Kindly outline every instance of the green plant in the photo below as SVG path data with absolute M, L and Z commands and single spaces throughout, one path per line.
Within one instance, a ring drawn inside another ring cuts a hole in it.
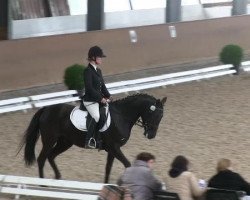
M 220 61 L 224 63 L 225 64 L 231 64 L 236 68 L 238 68 L 240 66 L 243 56 L 243 51 L 241 47 L 237 45 L 231 44 L 224 46 L 220 54 Z
M 68 89 L 73 90 L 82 90 L 84 87 L 84 82 L 83 75 L 85 68 L 85 66 L 79 64 L 75 64 L 66 68 L 64 76 L 64 82 Z

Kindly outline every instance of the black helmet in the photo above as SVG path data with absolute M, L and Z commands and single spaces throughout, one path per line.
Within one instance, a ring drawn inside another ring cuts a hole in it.
M 106 57 L 106 55 L 104 55 L 102 49 L 101 48 L 97 46 L 94 46 L 90 48 L 88 54 L 88 59 L 92 59 L 93 57 L 97 58 L 95 57 Z

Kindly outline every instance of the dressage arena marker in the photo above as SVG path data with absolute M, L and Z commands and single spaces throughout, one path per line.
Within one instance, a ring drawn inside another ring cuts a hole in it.
M 131 43 L 136 43 L 138 41 L 137 36 L 137 34 L 135 30 L 131 30 L 129 31 L 130 39 Z
M 175 26 L 169 26 L 169 29 L 170 35 L 172 38 L 176 38 L 177 36 L 176 30 Z

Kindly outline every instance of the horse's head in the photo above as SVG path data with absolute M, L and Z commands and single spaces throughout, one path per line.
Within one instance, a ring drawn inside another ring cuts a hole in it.
M 167 99 L 167 97 L 164 97 L 162 100 L 158 99 L 157 100 L 153 102 L 151 100 L 146 106 L 146 107 L 141 115 L 142 123 L 143 128 L 144 126 L 144 135 L 149 139 L 151 139 L 155 137 L 158 129 L 159 124 L 163 116 L 163 108 L 165 103 Z

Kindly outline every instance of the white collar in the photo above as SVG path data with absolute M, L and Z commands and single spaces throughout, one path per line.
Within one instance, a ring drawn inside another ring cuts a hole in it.
M 97 66 L 95 64 L 91 63 L 90 63 L 94 68 L 97 72 Z

